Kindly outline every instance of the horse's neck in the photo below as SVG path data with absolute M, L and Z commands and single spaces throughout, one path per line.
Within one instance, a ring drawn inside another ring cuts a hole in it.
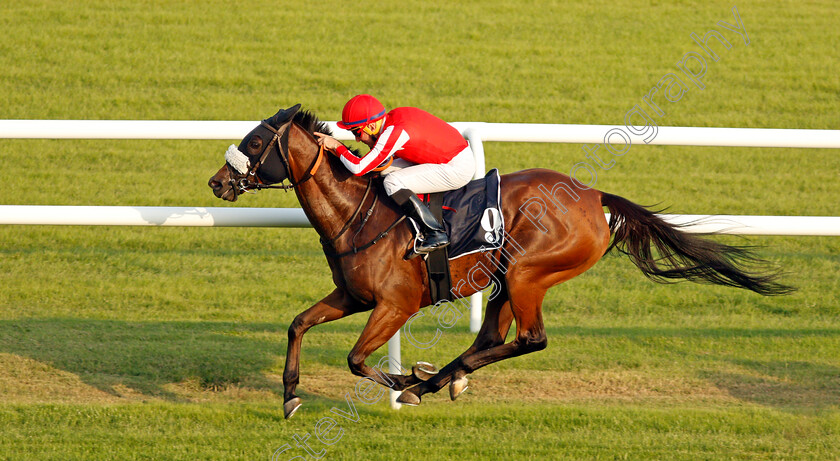
M 361 204 L 367 188 L 367 180 L 350 176 L 338 160 L 325 151 L 327 157 L 322 159 L 315 175 L 296 187 L 296 194 L 303 209 L 316 231 L 325 239 L 334 238 L 352 217 Z M 291 136 L 299 143 L 290 139 L 290 160 L 295 176 L 299 178 L 307 173 L 315 160 L 313 153 L 317 156 L 318 148 L 309 135 L 302 128 L 292 125 L 296 127 Z M 376 194 L 371 190 L 370 195 Z

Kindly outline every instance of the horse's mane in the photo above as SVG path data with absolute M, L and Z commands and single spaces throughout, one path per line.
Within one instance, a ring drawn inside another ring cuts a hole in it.
M 296 113 L 293 118 L 293 121 L 306 130 L 311 134 L 318 132 L 330 135 L 331 136 L 333 135 L 332 131 L 328 124 L 319 120 L 313 113 L 305 110 L 301 110 Z
M 294 122 L 314 136 L 315 131 L 332 136 L 333 133 L 330 127 L 327 123 L 320 120 L 311 112 L 306 110 L 302 110 L 297 112 L 293 118 Z M 347 148 L 357 156 L 360 156 L 360 152 L 356 149 L 351 148 Z

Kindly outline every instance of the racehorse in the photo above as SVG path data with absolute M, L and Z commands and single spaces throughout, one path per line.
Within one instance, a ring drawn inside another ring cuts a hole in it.
M 351 175 L 336 157 L 323 153 L 312 133 L 330 133 L 329 127 L 298 105 L 267 118 L 243 138 L 234 157 L 229 158 L 208 183 L 217 197 L 234 202 L 242 192 L 272 187 L 293 188 L 305 213 L 319 236 L 336 288 L 324 298 L 295 317 L 288 330 L 288 343 L 284 374 L 284 412 L 287 419 L 302 405 L 296 392 L 299 381 L 299 357 L 303 335 L 313 326 L 365 311 L 372 311 L 361 335 L 347 357 L 351 373 L 403 392 L 397 401 L 411 405 L 419 405 L 422 395 L 448 387 L 453 400 L 467 387 L 466 375 L 490 363 L 544 349 L 548 345 L 542 317 L 542 303 L 547 290 L 588 270 L 612 248 L 626 254 L 646 276 L 661 283 L 679 279 L 743 288 L 765 295 L 785 294 L 793 289 L 776 281 L 779 272 L 763 269 L 763 262 L 744 248 L 731 246 L 683 231 L 646 208 L 614 195 L 590 188 L 563 174 L 545 169 L 530 169 L 500 176 L 501 203 L 507 239 L 501 248 L 464 256 L 450 261 L 454 297 L 466 297 L 495 283 L 480 330 L 472 346 L 440 370 L 415 366 L 410 375 L 387 374 L 366 365 L 365 360 L 422 308 L 432 303 L 426 268 L 422 258 L 405 259 L 406 251 L 413 240 L 413 230 L 399 209 L 383 193 L 376 173 L 358 177 Z M 514 340 L 504 343 L 513 320 L 516 324 Z M 610 221 L 606 219 L 604 207 L 610 211 Z

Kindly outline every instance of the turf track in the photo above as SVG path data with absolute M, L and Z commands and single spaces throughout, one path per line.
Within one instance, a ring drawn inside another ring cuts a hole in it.
M 840 239 L 814 237 L 722 239 L 761 246 L 759 253 L 786 268 L 788 281 L 801 289 L 795 295 L 771 299 L 729 289 L 685 284 L 662 286 L 650 283 L 625 259 L 609 256 L 586 274 L 550 292 L 544 305 L 550 348 L 477 371 L 466 394 L 453 404 L 445 395 L 427 397 L 421 407 L 392 412 L 383 401 L 369 406 L 356 402 L 356 422 L 336 415 L 357 380 L 346 370 L 346 355 L 367 318 L 361 316 L 315 329 L 306 337 L 302 359 L 303 409 L 289 422 L 282 420 L 281 378 L 286 330 L 294 315 L 331 290 L 328 272 L 312 230 L 13 227 L 0 227 L 0 459 L 267 459 L 285 443 L 293 448 L 278 459 L 307 456 L 292 437 L 312 433 L 311 446 L 329 459 L 838 459 L 840 434 Z M 689 51 L 701 51 L 689 34 L 702 35 L 720 21 L 734 23 L 730 2 L 429 2 L 406 4 L 220 2 L 84 1 L 32 1 L 0 6 L 0 119 L 161 119 L 256 120 L 299 102 L 326 120 L 336 120 L 346 98 L 363 91 L 378 95 L 387 106 L 416 105 L 452 121 L 623 124 L 624 115 Z M 717 26 L 732 43 L 707 70 L 703 92 L 693 86 L 656 121 L 663 125 L 835 129 L 840 127 L 837 8 L 833 1 L 736 3 L 751 43 Z M 212 197 L 205 181 L 220 163 L 227 141 L 102 141 L 0 140 L 0 204 L 296 207 L 293 195 L 267 191 L 230 206 Z M 838 150 L 634 146 L 610 171 L 599 171 L 597 187 L 642 203 L 663 205 L 678 213 L 838 215 Z M 485 145 L 489 164 L 506 172 L 536 166 L 566 171 L 585 156 L 579 145 L 493 143 Z M 466 316 L 432 350 L 403 349 L 403 359 L 445 363 L 471 343 Z M 344 433 L 329 447 L 315 440 L 315 424 L 326 415 L 338 419 Z M 432 334 L 433 325 L 417 323 L 419 334 Z

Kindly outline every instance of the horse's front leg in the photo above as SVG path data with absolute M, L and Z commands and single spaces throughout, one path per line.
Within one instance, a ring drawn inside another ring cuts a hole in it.
M 369 308 L 357 302 L 341 288 L 336 288 L 333 292 L 314 305 L 297 316 L 289 327 L 286 359 L 283 377 L 284 387 L 284 413 L 288 420 L 301 405 L 301 399 L 295 395 L 295 391 L 299 381 L 299 362 L 300 352 L 303 335 L 313 326 L 339 319 L 352 314 L 363 311 Z
M 361 335 L 352 349 L 348 356 L 348 365 L 352 373 L 372 380 L 377 383 L 395 390 L 402 390 L 420 383 L 421 379 L 414 373 L 407 375 L 386 373 L 379 369 L 368 366 L 365 362 L 370 355 L 388 341 L 393 335 L 397 333 L 413 313 L 391 304 L 384 304 L 380 302 L 373 310 Z

